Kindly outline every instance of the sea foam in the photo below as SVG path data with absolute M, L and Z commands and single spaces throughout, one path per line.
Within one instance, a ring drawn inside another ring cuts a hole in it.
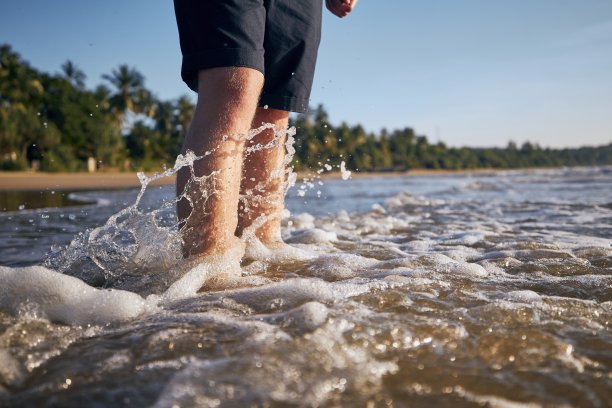
M 0 267 L 0 307 L 15 314 L 23 310 L 28 310 L 28 306 L 33 306 L 36 314 L 49 320 L 78 325 L 97 324 L 104 324 L 116 321 L 123 321 L 135 318 L 147 310 L 147 302 L 140 296 L 131 292 L 114 289 L 99 289 L 91 287 L 79 279 L 56 272 L 41 266 L 31 266 L 33 267 L 17 268 Z

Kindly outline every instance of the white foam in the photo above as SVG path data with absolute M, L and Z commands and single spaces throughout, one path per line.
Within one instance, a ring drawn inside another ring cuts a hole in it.
M 102 206 L 107 206 L 111 204 L 111 201 L 107 199 L 100 197 L 92 197 L 82 194 L 72 192 L 68 194 L 68 198 L 72 200 L 81 202 L 84 204 L 88 204 L 92 202 L 93 199 L 97 205 Z
M 529 303 L 534 302 L 541 300 L 541 296 L 537 293 L 533 291 L 529 290 L 520 290 L 516 291 L 512 291 L 507 293 L 507 298 L 511 300 L 515 300 L 516 301 Z
M 424 262 L 433 264 L 435 271 L 457 275 L 476 277 L 485 277 L 489 275 L 486 269 L 480 265 L 475 263 L 459 262 L 445 255 L 437 253 L 438 254 L 426 255 L 421 258 Z
M 584 248 L 579 248 L 574 251 L 575 255 L 583 258 L 588 257 L 608 257 L 612 256 L 612 248 L 606 247 L 582 247 Z
M 212 255 L 187 261 L 186 266 L 187 272 L 179 279 L 172 284 L 161 297 L 162 302 L 173 301 L 195 296 L 199 290 L 203 288 L 215 290 L 235 287 L 240 285 L 239 281 L 242 274 L 240 266 L 240 262 L 244 249 L 242 245 L 237 245 L 222 255 Z
M 402 249 L 409 251 L 418 251 L 425 252 L 430 251 L 432 247 L 436 244 L 435 241 L 431 240 L 414 240 L 403 244 Z
M 346 279 L 360 275 L 368 268 L 378 264 L 377 260 L 353 254 L 339 253 L 341 254 L 329 254 L 321 255 L 308 266 L 308 271 L 314 276 L 329 280 L 333 280 Z
M 129 320 L 139 316 L 147 310 L 147 304 L 143 298 L 135 293 L 113 289 L 99 289 L 91 287 L 79 279 L 56 272 L 41 266 L 31 266 L 33 267 L 17 268 L 0 267 L 0 307 L 11 313 L 18 313 L 24 306 L 34 306 L 36 311 L 40 316 L 50 320 L 74 325 L 99 324 Z
M 506 273 L 504 269 L 489 261 L 484 260 L 477 263 L 482 266 L 490 275 L 505 275 Z M 507 267 L 510 264 L 506 264 Z
M 462 232 L 454 233 L 443 235 L 438 237 L 439 240 L 444 241 L 445 244 L 456 245 L 473 245 L 483 240 L 486 232 L 480 231 L 471 231 L 469 232 Z
M 481 252 L 473 248 L 460 246 L 457 246 L 452 248 L 454 249 L 444 250 L 442 253 L 447 256 L 455 260 L 455 261 L 464 262 L 476 259 L 480 259 Z
M 278 263 L 294 261 L 303 261 L 315 258 L 316 254 L 310 251 L 283 243 L 282 242 L 276 243 L 274 247 L 269 247 L 263 244 L 260 240 L 255 237 L 251 237 L 246 243 L 245 259 L 275 263 Z
M 312 301 L 304 304 L 298 307 L 282 313 L 265 315 L 261 318 L 266 321 L 274 324 L 278 324 L 285 330 L 289 329 L 293 332 L 301 333 L 312 331 L 324 324 L 327 320 L 329 312 L 328 308 L 324 305 L 318 302 Z
M 343 334 L 353 326 L 343 319 L 323 325 L 311 334 L 295 342 L 283 337 L 268 342 L 255 352 L 248 345 L 225 357 L 205 360 L 193 358 L 167 382 L 153 407 L 188 406 L 257 406 L 261 405 L 322 406 L 330 401 L 330 397 L 343 391 L 376 393 L 381 384 L 381 379 L 385 374 L 398 372 L 396 363 L 378 361 L 363 349 L 349 344 Z
M 335 221 L 338 222 L 347 223 L 351 221 L 351 217 L 347 211 L 345 210 L 340 210 L 336 215 L 335 217 Z
M 335 301 L 334 292 L 331 285 L 321 280 L 315 279 L 293 278 L 261 287 L 255 288 L 245 288 L 227 292 L 224 295 L 241 303 L 246 304 L 258 310 L 271 308 L 275 309 L 279 300 L 283 306 L 292 308 L 310 301 L 315 301 L 323 303 L 329 303 Z
M 313 244 L 319 244 L 332 242 L 338 240 L 336 232 L 322 230 L 317 228 L 311 228 L 309 229 L 305 229 L 297 232 L 291 237 L 286 241 L 290 243 Z
M 475 263 L 469 263 L 457 262 L 449 265 L 449 272 L 452 274 L 461 275 L 480 278 L 485 277 L 489 275 L 488 271 L 480 265 Z
M 396 210 L 400 210 L 404 207 L 409 206 L 428 206 L 434 204 L 440 204 L 445 203 L 441 200 L 430 200 L 424 197 L 420 197 L 414 196 L 407 192 L 402 192 L 394 196 L 389 198 L 385 200 L 385 207 L 389 209 Z
M 400 258 L 396 258 L 384 261 L 380 261 L 376 266 L 376 268 L 385 269 L 409 268 L 413 268 L 418 264 L 414 261 L 414 257 L 404 257 Z
M 314 220 L 315 222 L 315 217 L 308 213 L 304 212 L 296 215 L 292 215 L 287 222 L 290 222 L 291 227 L 298 229 L 306 229 L 315 227 Z
M 344 299 L 362 294 L 374 289 L 382 289 L 390 287 L 391 283 L 380 280 L 372 281 L 351 281 L 329 282 L 313 278 L 292 278 L 262 286 L 228 290 L 223 293 L 224 298 L 232 299 L 257 311 L 278 311 L 281 307 L 283 311 L 312 301 L 327 304 L 333 304 Z

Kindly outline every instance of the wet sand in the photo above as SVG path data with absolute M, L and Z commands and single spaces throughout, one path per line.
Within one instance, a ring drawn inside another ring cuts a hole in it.
M 74 191 L 130 188 L 139 187 L 140 183 L 136 173 L 103 172 L 97 173 L 54 173 L 32 172 L 0 172 L 0 191 Z M 358 172 L 352 171 L 351 176 L 353 177 L 412 176 L 458 174 L 476 173 L 480 174 L 487 173 L 494 173 L 501 170 L 491 169 L 451 170 L 437 170 L 415 169 L 405 172 Z M 175 181 L 175 176 L 163 178 L 153 183 L 153 185 L 173 185 Z M 337 172 L 320 174 L 321 178 L 340 178 L 341 174 Z M 298 179 L 316 176 L 317 172 L 299 172 Z

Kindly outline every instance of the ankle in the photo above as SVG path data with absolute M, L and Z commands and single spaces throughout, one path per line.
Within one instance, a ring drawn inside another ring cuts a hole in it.
M 183 248 L 183 255 L 185 259 L 197 259 L 205 257 L 211 257 L 222 256 L 230 252 L 236 252 L 240 251 L 244 252 L 244 244 L 238 237 L 232 236 L 221 239 L 205 241 L 196 247 L 188 248 Z

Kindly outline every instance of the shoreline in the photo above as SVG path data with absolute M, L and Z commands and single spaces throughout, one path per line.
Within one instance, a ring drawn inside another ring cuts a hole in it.
M 141 185 L 136 173 L 114 173 L 110 172 L 90 173 L 54 173 L 32 172 L 0 172 L 0 191 L 8 192 L 13 191 L 87 191 L 137 188 Z M 150 184 L 154 186 L 171 185 L 175 184 L 175 177 L 171 176 L 156 181 Z
M 105 172 L 93 173 L 55 173 L 33 172 L 12 172 L 0 171 L 0 191 L 6 192 L 17 191 L 87 191 L 137 188 L 141 185 L 136 173 Z M 498 172 L 544 170 L 554 168 L 534 168 L 514 169 L 481 168 L 475 169 L 450 170 L 446 169 L 416 169 L 405 171 L 377 172 L 361 172 L 351 171 L 351 178 L 373 178 L 389 176 L 433 176 L 498 173 Z M 298 172 L 298 180 L 320 176 L 321 179 L 329 179 L 342 178 L 339 172 L 317 174 L 316 172 Z M 149 185 L 156 186 L 175 185 L 175 175 L 157 180 Z M 150 176 L 155 173 L 146 173 Z

